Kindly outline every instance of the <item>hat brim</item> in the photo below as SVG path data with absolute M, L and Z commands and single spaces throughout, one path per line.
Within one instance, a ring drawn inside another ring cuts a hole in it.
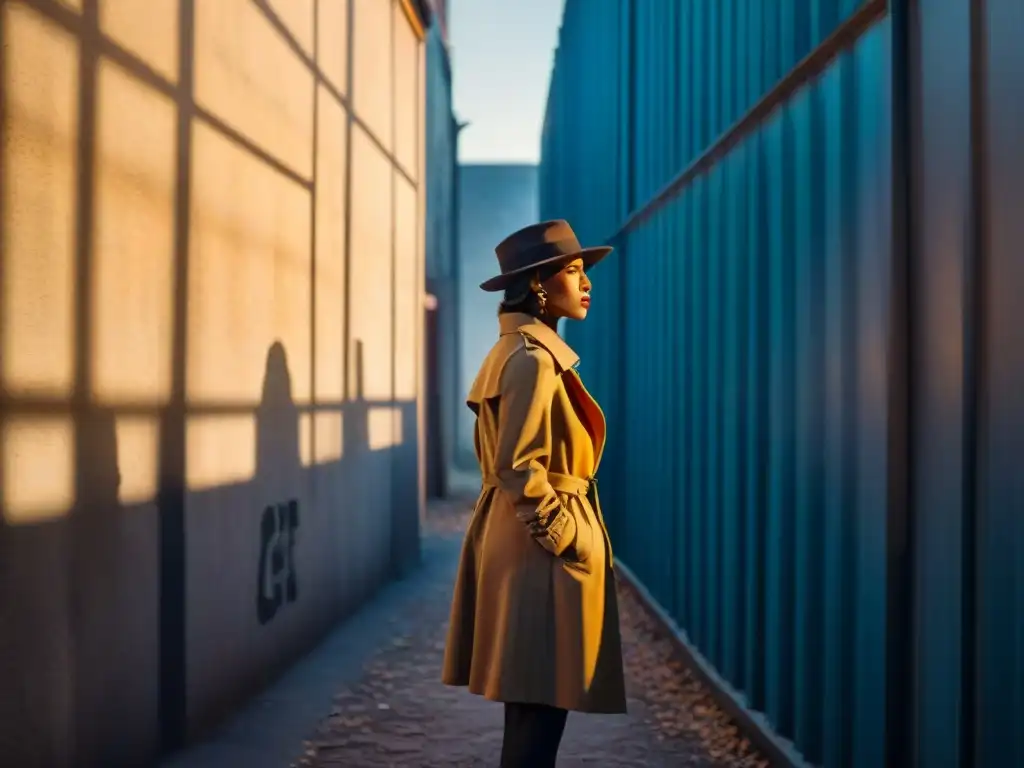
M 585 248 L 575 253 L 563 254 L 536 262 L 527 266 L 501 274 L 491 278 L 480 284 L 480 288 L 485 291 L 492 292 L 503 290 L 519 276 L 550 264 L 570 262 L 578 258 L 583 260 L 585 268 L 589 269 L 603 259 L 614 250 L 612 246 L 594 246 L 596 247 Z

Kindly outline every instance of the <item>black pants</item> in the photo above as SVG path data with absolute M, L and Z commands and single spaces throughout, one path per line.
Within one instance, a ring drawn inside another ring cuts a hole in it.
M 500 768 L 555 768 L 557 754 L 566 723 L 567 710 L 540 704 L 506 703 L 504 711 L 505 718 L 503 743 Z

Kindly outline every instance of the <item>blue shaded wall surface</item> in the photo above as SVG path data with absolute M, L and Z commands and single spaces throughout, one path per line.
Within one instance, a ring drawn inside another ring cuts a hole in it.
M 472 469 L 477 466 L 473 446 L 474 414 L 465 406 L 464 399 L 483 359 L 497 338 L 497 311 L 500 294 L 483 292 L 479 287 L 480 283 L 499 272 L 494 248 L 508 234 L 537 220 L 537 166 L 524 164 L 488 165 L 460 165 L 459 260 L 460 356 L 459 379 L 460 397 L 456 445 L 456 459 L 461 467 Z
M 993 768 L 1024 763 L 1024 479 L 1014 466 L 1024 447 L 1024 348 L 1020 312 L 1010 297 L 1024 290 L 1024 268 L 1018 254 L 1024 218 L 1014 214 L 1024 196 L 1024 153 L 1011 137 L 1024 127 L 1018 94 L 1024 85 L 1024 53 L 1011 41 L 1024 31 L 1024 15 L 1006 3 L 798 0 L 597 3 L 567 0 L 552 76 L 542 142 L 540 215 L 568 218 L 585 242 L 611 241 L 619 251 L 600 267 L 591 318 L 568 329 L 568 340 L 582 355 L 581 373 L 608 415 L 611 437 L 600 474 L 608 522 L 619 555 L 746 708 L 763 712 L 770 727 L 814 765 L 854 768 Z
M 435 329 L 437 346 L 435 368 L 429 372 L 427 437 L 431 459 L 428 459 L 428 494 L 442 494 L 447 486 L 447 473 L 454 459 L 456 427 L 460 402 L 458 375 L 458 257 L 457 167 L 458 127 L 452 112 L 452 76 L 448 50 L 439 25 L 435 23 L 426 32 L 426 110 L 425 131 L 426 211 L 425 230 L 426 290 L 437 299 Z
M 436 24 L 427 30 L 425 41 L 426 53 L 426 87 L 425 154 L 427 194 L 426 223 L 426 274 L 429 279 L 450 279 L 455 275 L 457 233 L 454 227 L 456 220 L 455 203 L 457 128 L 452 112 L 452 79 L 448 52 Z

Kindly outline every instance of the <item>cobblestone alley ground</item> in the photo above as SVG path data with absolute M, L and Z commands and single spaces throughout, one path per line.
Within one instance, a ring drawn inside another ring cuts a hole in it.
M 360 673 L 336 692 L 332 705 L 301 747 L 296 745 L 293 768 L 445 767 L 496 766 L 501 744 L 502 706 L 439 683 L 451 587 L 459 541 L 468 521 L 470 501 L 432 504 L 426 546 L 443 546 L 445 564 L 416 579 L 416 587 L 390 606 L 388 641 L 365 660 Z M 629 588 L 620 586 L 621 618 L 629 688 L 629 714 L 624 716 L 569 715 L 559 766 L 656 767 L 689 766 L 763 768 L 768 765 L 675 654 L 671 641 L 643 608 Z

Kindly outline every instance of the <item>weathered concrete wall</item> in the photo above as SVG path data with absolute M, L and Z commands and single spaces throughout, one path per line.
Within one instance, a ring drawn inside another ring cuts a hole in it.
M 197 735 L 281 670 L 384 581 L 418 559 L 418 519 L 422 504 L 420 407 L 423 298 L 423 27 L 399 0 L 145 0 L 0 0 L 3 65 L 2 253 L 0 257 L 0 447 L 0 765 L 39 766 L 146 764 L 160 749 Z

